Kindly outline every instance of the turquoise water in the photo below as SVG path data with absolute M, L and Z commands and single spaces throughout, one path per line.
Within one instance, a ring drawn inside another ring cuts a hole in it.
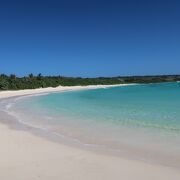
M 76 139 L 85 144 L 94 144 L 118 150 L 125 150 L 126 148 L 133 148 L 139 150 L 150 150 L 159 152 L 163 150 L 167 155 L 167 153 L 179 156 L 180 148 L 180 83 L 160 83 L 158 84 L 150 84 L 126 86 L 109 88 L 74 91 L 55 93 L 41 96 L 37 96 L 21 99 L 16 102 L 16 106 L 12 106 L 11 110 L 15 112 L 24 122 L 30 124 L 45 128 L 52 132 L 55 132 L 71 138 Z
M 121 126 L 125 125 L 133 127 L 156 128 L 162 130 L 178 133 L 180 132 L 180 83 L 163 83 L 159 84 L 139 85 L 121 87 L 117 87 L 111 88 L 80 91 L 51 94 L 44 96 L 37 96 L 32 98 L 31 103 L 35 104 L 36 108 L 40 108 L 49 113 L 58 115 L 71 117 L 81 119 L 84 121 L 101 121 L 105 123 L 109 123 Z

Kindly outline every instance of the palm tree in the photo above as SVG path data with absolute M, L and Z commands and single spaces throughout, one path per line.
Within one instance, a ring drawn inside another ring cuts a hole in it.
M 37 75 L 37 79 L 40 80 L 42 79 L 42 74 L 40 73 Z
M 29 75 L 30 80 L 31 79 L 35 76 L 31 73 Z
M 16 79 L 16 75 L 15 74 L 11 74 L 10 76 L 10 80 L 11 79 L 15 80 Z

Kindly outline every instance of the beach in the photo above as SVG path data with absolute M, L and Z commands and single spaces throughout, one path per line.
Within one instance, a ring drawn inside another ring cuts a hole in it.
M 173 168 L 157 164 L 149 163 L 132 159 L 128 159 L 124 157 L 115 156 L 107 154 L 91 151 L 67 145 L 52 141 L 50 139 L 43 136 L 37 136 L 26 128 L 19 128 L 13 123 L 11 123 L 11 116 L 7 115 L 3 112 L 1 112 L 0 137 L 1 146 L 0 151 L 0 157 L 1 161 L 0 166 L 0 179 L 7 180 L 15 179 L 16 180 L 34 180 L 38 179 L 43 180 L 60 180 L 58 179 L 67 180 L 88 180 L 92 179 L 97 180 L 117 180 L 121 179 L 126 180 L 132 180 L 136 179 L 141 180 L 172 180 L 180 180 L 180 174 L 178 169 Z M 74 87 L 63 87 L 39 89 L 31 90 L 9 91 L 0 92 L 0 99 L 10 98 L 18 96 L 19 97 L 29 95 L 35 95 L 47 93 L 73 90 L 101 88 L 113 87 L 111 86 L 78 86 Z

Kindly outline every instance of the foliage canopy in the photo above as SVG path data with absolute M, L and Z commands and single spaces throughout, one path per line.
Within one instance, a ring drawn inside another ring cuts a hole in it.
M 36 76 L 31 73 L 27 76 L 23 77 L 18 77 L 14 74 L 11 74 L 10 76 L 3 74 L 0 75 L 0 90 L 13 90 L 28 89 L 43 88 L 48 87 L 67 86 L 73 86 L 80 85 L 84 86 L 89 85 L 109 85 L 114 84 L 133 83 L 150 83 L 167 82 L 171 82 L 180 81 L 180 75 L 172 75 L 152 76 L 132 76 L 120 77 L 122 76 L 114 77 L 106 77 L 88 78 L 74 77 L 54 76 L 44 76 L 40 73 Z

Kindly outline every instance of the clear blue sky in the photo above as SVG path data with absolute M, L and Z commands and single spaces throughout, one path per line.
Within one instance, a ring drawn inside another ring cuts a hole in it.
M 180 0 L 107 0 L 36 0 L 0 0 L 0 73 L 15 73 L 20 76 L 33 72 L 35 74 L 40 72 L 45 75 L 83 76 L 83 77 L 129 75 L 171 74 L 180 74 Z

